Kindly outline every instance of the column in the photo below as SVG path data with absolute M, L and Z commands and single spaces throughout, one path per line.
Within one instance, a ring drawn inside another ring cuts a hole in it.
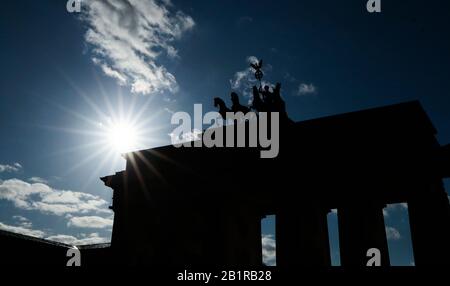
M 408 201 L 408 209 L 415 264 L 416 266 L 431 265 L 448 265 L 450 257 L 450 207 L 447 194 L 440 179 L 432 184 L 427 185 L 423 185 L 417 190 L 413 192 L 414 194 Z
M 284 267 L 306 266 L 323 267 L 331 265 L 327 223 L 326 210 L 309 206 L 293 210 L 281 210 L 276 215 L 276 256 L 277 266 Z
M 373 248 L 379 249 L 381 254 L 381 266 L 390 266 L 385 226 L 382 210 L 385 205 L 362 202 L 354 205 L 349 205 L 338 209 L 339 240 L 341 265 L 345 267 L 365 267 L 367 262 L 371 258 L 366 256 L 368 249 Z
M 235 209 L 233 213 L 229 213 L 222 219 L 223 231 L 223 241 L 225 260 L 226 265 L 233 266 L 250 266 L 254 267 L 262 265 L 261 216 L 254 210 L 252 210 L 250 206 L 246 206 L 246 208 Z

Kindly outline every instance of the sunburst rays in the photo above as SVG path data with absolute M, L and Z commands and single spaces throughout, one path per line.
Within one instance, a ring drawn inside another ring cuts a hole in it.
M 118 87 L 116 94 L 112 95 L 107 93 L 97 75 L 95 73 L 94 78 L 98 86 L 99 94 L 89 96 L 66 75 L 60 70 L 61 75 L 76 93 L 87 108 L 72 108 L 50 101 L 51 105 L 73 119 L 73 122 L 79 122 L 80 127 L 54 126 L 42 125 L 38 127 L 63 134 L 63 136 L 78 136 L 77 141 L 71 146 L 64 146 L 48 155 L 53 156 L 79 156 L 83 154 L 77 162 L 68 166 L 61 175 L 68 176 L 80 169 L 89 166 L 90 174 L 83 182 L 82 190 L 86 190 L 99 176 L 101 172 L 114 172 L 123 153 L 154 147 L 164 141 L 162 137 L 162 131 L 166 126 L 159 124 L 155 125 L 155 119 L 159 117 L 164 110 L 160 108 L 155 112 L 155 107 L 150 105 L 155 101 L 155 96 L 144 97 L 135 95 L 123 95 L 120 87 Z

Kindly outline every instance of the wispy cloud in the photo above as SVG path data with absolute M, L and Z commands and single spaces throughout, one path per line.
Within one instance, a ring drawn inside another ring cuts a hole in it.
M 46 237 L 46 239 L 63 243 L 71 245 L 85 245 L 94 244 L 105 243 L 109 242 L 109 238 L 102 237 L 97 233 L 92 233 L 84 237 L 78 238 L 74 236 L 61 234 Z
M 387 239 L 390 240 L 397 240 L 401 239 L 401 235 L 399 231 L 396 228 L 388 226 L 386 227 L 386 231 Z
M 11 164 L 13 165 L 5 164 L 0 164 L 0 173 L 5 172 L 17 172 L 21 170 L 22 169 L 22 165 L 21 164 L 16 162 L 17 163 Z
M 317 93 L 317 89 L 316 86 L 312 83 L 301 83 L 298 88 L 297 93 L 297 95 L 302 96 L 302 95 L 315 94 Z
M 297 81 L 297 78 L 293 76 L 293 75 L 288 72 L 286 72 L 284 76 L 284 78 L 287 82 L 294 83 Z
M 271 266 L 275 266 L 276 262 L 276 243 L 274 238 L 273 235 L 263 235 L 262 238 L 262 248 L 263 260 L 264 264 Z
M 121 85 L 130 86 L 133 93 L 144 94 L 152 94 L 167 90 L 174 93 L 179 89 L 175 76 L 166 69 L 159 61 L 159 57 L 163 54 L 170 58 L 178 58 L 178 51 L 173 45 L 174 41 L 178 39 L 187 31 L 191 30 L 195 24 L 194 19 L 180 11 L 176 11 L 170 1 L 144 0 L 92 0 L 85 3 L 86 8 L 82 18 L 89 26 L 84 39 L 92 48 L 93 55 L 92 59 L 95 64 L 99 66 L 106 75 L 115 79 Z
M 254 56 L 250 56 L 246 58 L 247 68 L 244 69 L 235 73 L 233 78 L 230 81 L 231 88 L 235 90 L 239 90 L 243 89 L 250 88 L 255 84 L 257 83 L 257 81 L 253 74 L 253 69 L 249 66 L 251 63 L 255 63 L 259 60 Z
M 50 236 L 46 238 L 46 239 L 63 243 L 71 245 L 85 245 L 94 244 L 105 243 L 109 242 L 109 239 L 102 237 L 97 233 L 93 233 L 88 236 L 83 238 L 78 238 L 74 236 L 61 234 Z
M 254 70 L 250 66 L 251 63 L 258 63 L 258 58 L 254 56 L 248 56 L 246 60 L 247 68 L 240 71 L 235 72 L 233 78 L 229 80 L 231 88 L 244 96 L 248 97 L 252 97 L 252 86 L 258 85 L 258 81 L 254 75 Z M 265 74 L 272 69 L 272 65 L 265 63 L 264 64 L 262 69 Z M 264 81 L 261 84 L 266 85 L 272 86 L 274 85 L 268 82 Z
M 383 209 L 383 213 L 384 217 L 389 217 L 391 212 L 395 212 L 398 211 L 402 212 L 407 210 L 408 208 L 408 207 L 407 203 L 400 203 L 396 204 L 386 204 L 388 205 L 384 208 Z
M 29 182 L 34 183 L 39 183 L 48 184 L 48 181 L 45 179 L 38 177 L 32 177 L 28 179 Z
M 34 230 L 30 228 L 27 226 L 13 226 L 5 224 L 0 222 L 0 229 L 6 231 L 35 237 L 42 238 L 45 236 L 45 232 L 40 230 Z
M 0 199 L 8 200 L 14 203 L 15 207 L 27 210 L 34 210 L 57 215 L 61 215 L 69 213 L 86 213 L 90 212 L 101 213 L 111 213 L 107 208 L 108 203 L 100 197 L 85 193 L 66 190 L 59 190 L 42 183 L 30 183 L 17 179 L 11 179 L 0 182 Z
M 13 215 L 13 220 L 15 220 L 18 225 L 25 228 L 31 228 L 32 226 L 32 222 L 28 219 L 25 217 L 19 215 L 15 215 L 14 217 Z
M 30 221 L 26 218 L 22 216 L 13 216 L 14 220 L 20 224 L 16 226 L 7 224 L 0 222 L 0 230 L 2 230 L 14 233 L 40 238 L 63 243 L 71 245 L 84 245 L 102 243 L 106 243 L 110 241 L 110 239 L 106 237 L 101 237 L 97 232 L 86 234 L 79 234 L 76 236 L 64 234 L 50 234 L 46 231 L 42 230 L 33 229 Z
M 168 113 L 170 114 L 174 114 L 175 112 L 175 111 L 169 108 L 165 107 L 163 110 Z
M 79 217 L 73 217 L 69 218 L 69 220 L 67 224 L 68 227 L 91 228 L 107 228 L 112 227 L 113 223 L 113 219 L 111 218 L 105 218 L 97 216 L 83 216 Z

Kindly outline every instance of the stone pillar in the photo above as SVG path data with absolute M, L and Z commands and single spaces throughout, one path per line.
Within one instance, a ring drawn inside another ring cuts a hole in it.
M 424 185 L 414 192 L 414 196 L 408 200 L 408 209 L 415 264 L 416 266 L 429 265 L 448 265 L 450 260 L 450 207 L 448 197 L 443 186 L 442 181 L 438 180 L 432 184 Z
M 261 215 L 255 213 L 250 216 L 249 217 L 247 222 L 248 228 L 246 242 L 247 240 L 247 247 L 248 261 L 249 265 L 254 266 L 259 266 L 263 265 L 262 262 L 262 244 L 261 221 Z
M 380 250 L 381 256 L 381 266 L 390 266 L 386 233 L 382 208 L 385 206 L 381 204 L 359 203 L 358 204 L 346 206 L 338 209 L 339 240 L 341 265 L 344 267 L 365 267 L 370 257 L 367 257 L 367 250 L 371 248 L 376 248 Z
M 203 256 L 205 262 L 204 266 L 209 266 L 216 267 L 226 265 L 230 265 L 230 249 L 228 248 L 230 243 L 230 237 L 234 234 L 228 229 L 230 218 L 230 214 L 225 213 L 218 205 L 216 209 L 212 206 L 208 206 L 203 214 L 206 227 L 204 231 L 203 246 L 204 251 Z
M 247 206 L 247 209 L 236 209 L 233 213 L 229 213 L 224 216 L 221 224 L 223 228 L 223 243 L 225 264 L 231 266 L 252 266 L 254 267 L 262 265 L 261 216 Z
M 277 266 L 282 267 L 310 266 L 319 267 L 331 266 L 329 243 L 328 234 L 327 219 L 326 215 L 328 211 L 309 206 L 307 207 L 302 207 L 296 210 L 282 210 L 276 214 L 276 258 Z
M 261 216 L 257 214 L 252 212 L 244 217 L 241 221 L 242 224 L 240 230 L 241 237 L 240 252 L 242 256 L 241 260 L 242 264 L 240 265 L 261 266 L 262 264 L 262 246 L 261 223 Z

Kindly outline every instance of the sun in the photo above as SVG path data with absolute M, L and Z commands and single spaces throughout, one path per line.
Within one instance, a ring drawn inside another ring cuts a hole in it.
M 116 122 L 110 122 L 107 127 L 106 130 L 107 141 L 111 148 L 115 151 L 121 153 L 126 153 L 132 151 L 137 147 L 138 141 L 137 131 L 135 126 L 129 122 L 121 120 Z

